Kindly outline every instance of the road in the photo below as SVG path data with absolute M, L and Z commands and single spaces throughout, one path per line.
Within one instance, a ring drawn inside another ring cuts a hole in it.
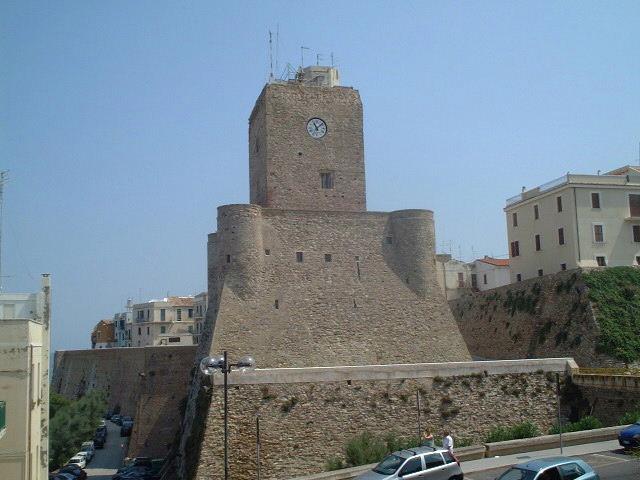
M 96 449 L 94 457 L 85 470 L 89 478 L 93 480 L 110 480 L 113 474 L 115 474 L 117 469 L 121 467 L 129 437 L 120 437 L 120 427 L 110 421 L 106 421 L 108 435 L 103 449 Z
M 585 461 L 594 468 L 600 476 L 601 480 L 636 480 L 640 479 L 640 459 L 636 458 L 624 453 L 622 449 L 603 452 L 575 456 Z M 502 467 L 465 474 L 465 480 L 494 480 L 502 473 L 508 469 L 508 467 Z M 519 455 L 519 462 L 525 462 L 533 458 L 539 457 L 534 451 L 527 454 L 523 454 Z

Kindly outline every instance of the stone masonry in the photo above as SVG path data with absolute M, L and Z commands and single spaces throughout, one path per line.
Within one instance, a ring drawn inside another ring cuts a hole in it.
M 315 369 L 274 369 L 247 375 L 236 374 L 231 378 L 229 431 L 230 477 L 238 479 L 256 479 L 256 416 L 260 423 L 260 461 L 261 479 L 285 479 L 324 471 L 329 458 L 344 458 L 344 449 L 349 440 L 365 431 L 381 435 L 394 434 L 400 438 L 415 438 L 418 432 L 418 413 L 416 396 L 420 396 L 420 420 L 422 428 L 429 428 L 436 437 L 441 438 L 444 429 L 450 429 L 457 442 L 482 443 L 490 429 L 497 426 L 511 426 L 529 420 L 546 433 L 555 421 L 555 371 L 564 375 L 570 362 L 565 359 L 504 362 L 467 362 L 459 364 L 396 365 Z M 208 447 L 202 450 L 194 475 L 197 480 L 223 479 L 222 393 L 220 379 L 216 379 L 216 385 L 213 389 L 203 442 Z
M 251 204 L 218 207 L 217 231 L 208 236 L 208 284 L 209 306 L 197 358 L 228 351 L 230 360 L 252 353 L 260 367 L 298 367 L 464 361 L 472 359 L 437 282 L 433 212 L 415 209 L 390 212 L 366 212 L 366 202 L 361 100 L 353 88 L 314 86 L 292 82 L 266 84 L 249 119 L 249 153 Z M 201 452 L 210 452 L 211 426 L 196 422 L 207 411 L 211 399 L 202 393 L 202 377 L 195 376 L 187 406 L 180 445 L 178 478 L 186 478 Z M 325 123 L 327 135 L 315 138 L 308 130 L 308 122 L 317 119 Z

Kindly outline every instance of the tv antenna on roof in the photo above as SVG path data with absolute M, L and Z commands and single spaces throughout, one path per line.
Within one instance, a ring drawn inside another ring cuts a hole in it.
M 269 82 L 273 81 L 274 77 L 273 72 L 273 52 L 272 37 L 272 33 L 270 29 L 269 31 L 269 49 L 270 63 L 270 67 Z
M 301 46 L 301 63 L 300 67 L 303 68 L 304 68 L 304 50 L 311 50 L 309 47 Z
M 2 276 L 2 224 L 3 216 L 3 202 L 4 186 L 8 179 L 8 170 L 0 171 L 0 292 L 3 288 L 2 281 L 3 277 Z

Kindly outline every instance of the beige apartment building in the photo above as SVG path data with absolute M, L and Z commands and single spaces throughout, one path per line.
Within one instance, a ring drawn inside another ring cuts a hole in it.
M 127 326 L 128 331 L 127 335 L 130 340 L 130 345 L 134 347 L 157 345 L 192 345 L 197 343 L 195 337 L 195 304 L 193 296 L 174 296 L 133 305 L 132 314 L 132 322 Z
M 42 291 L 34 294 L 0 294 L 0 405 L 0 409 L 4 411 L 4 424 L 0 423 L 0 447 L 0 478 L 15 480 L 48 480 L 48 470 L 49 375 L 50 323 L 50 277 L 44 274 L 42 281 Z M 0 422 L 3 418 L 0 410 Z
M 505 209 L 510 253 L 511 282 L 580 267 L 640 265 L 640 167 L 625 166 L 602 175 L 567 174 L 557 179 L 508 199 Z

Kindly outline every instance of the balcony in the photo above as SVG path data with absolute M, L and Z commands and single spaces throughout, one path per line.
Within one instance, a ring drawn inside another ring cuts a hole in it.
M 0 401 L 0 439 L 3 437 L 6 431 L 6 402 L 4 401 Z

